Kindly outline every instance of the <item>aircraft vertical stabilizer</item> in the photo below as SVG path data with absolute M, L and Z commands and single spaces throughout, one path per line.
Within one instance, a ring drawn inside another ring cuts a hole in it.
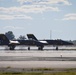
M 0 34 L 0 44 L 3 45 L 9 44 L 9 40 L 4 34 Z
M 27 34 L 28 39 L 37 40 L 38 42 L 38 39 L 32 34 Z

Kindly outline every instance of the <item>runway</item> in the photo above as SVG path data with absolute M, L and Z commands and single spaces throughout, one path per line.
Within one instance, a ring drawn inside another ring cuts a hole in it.
M 0 56 L 0 61 L 76 61 L 76 57 L 32 57 L 28 56 L 30 57 L 22 56 Z
M 47 50 L 43 51 L 26 51 L 22 50 L 24 51 L 18 50 L 16 51 L 0 51 L 0 67 L 9 67 L 9 66 L 13 68 L 76 68 L 76 51 L 71 51 L 73 50 L 69 51 L 64 51 L 58 50 L 60 51 L 56 51 L 50 50 L 52 51 L 45 51 Z
M 76 62 L 74 61 L 0 61 L 0 68 L 9 68 L 7 67 L 14 68 L 76 68 Z

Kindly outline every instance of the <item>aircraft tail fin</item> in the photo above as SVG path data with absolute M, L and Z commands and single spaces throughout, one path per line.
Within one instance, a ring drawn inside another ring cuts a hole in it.
M 39 40 L 33 35 L 35 34 L 27 34 L 28 39 L 37 40 Z
M 6 36 L 5 34 L 0 34 L 0 44 L 4 45 L 9 44 L 9 40 Z

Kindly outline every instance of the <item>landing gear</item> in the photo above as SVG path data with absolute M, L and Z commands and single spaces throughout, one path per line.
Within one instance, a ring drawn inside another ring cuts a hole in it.
M 28 50 L 30 50 L 30 47 L 28 47 Z
M 43 50 L 43 46 L 39 46 L 38 49 L 39 50 Z
M 9 48 L 10 50 L 14 50 L 15 48 L 14 44 L 13 46 L 12 44 Z
M 56 46 L 56 50 L 58 50 L 58 46 Z

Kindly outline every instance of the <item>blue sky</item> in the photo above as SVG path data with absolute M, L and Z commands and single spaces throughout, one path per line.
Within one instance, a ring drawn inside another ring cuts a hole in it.
M 13 32 L 15 35 L 17 39 L 20 35 L 25 35 L 30 33 L 35 34 L 38 39 L 55 39 L 72 40 L 76 40 L 76 0 L 0 0 L 0 33 L 4 33 L 9 31 L 13 31 Z

